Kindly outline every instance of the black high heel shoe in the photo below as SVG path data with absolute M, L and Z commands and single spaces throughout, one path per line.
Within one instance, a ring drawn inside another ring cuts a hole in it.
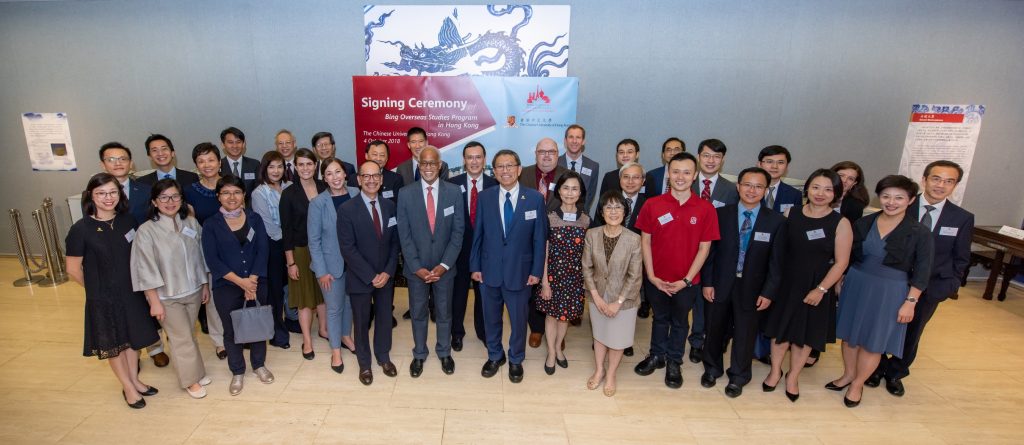
M 848 390 L 846 395 L 845 393 L 844 396 L 844 405 L 848 408 L 853 408 L 858 406 L 861 402 L 861 400 L 856 401 L 850 400 L 848 397 Z M 863 398 L 863 392 L 862 395 L 861 399 Z
M 139 393 L 143 396 L 155 396 L 159 392 L 157 388 L 151 386 L 147 386 L 147 390 L 145 391 L 139 391 Z
M 302 353 L 302 357 L 307 360 L 313 360 L 315 356 L 315 352 L 312 350 L 308 353 L 304 351 L 304 344 L 303 342 L 302 349 L 303 349 Z
M 795 403 L 798 399 L 800 395 L 799 393 L 793 394 L 795 393 L 789 393 L 788 388 L 785 390 L 785 394 L 790 401 Z M 784 376 L 785 379 L 788 379 L 788 373 L 789 375 L 788 371 Z
M 145 407 L 146 403 L 144 398 L 140 398 L 137 402 L 131 403 L 127 402 L 126 392 L 122 391 L 122 394 L 125 401 L 130 408 L 137 409 L 141 409 Z
M 841 391 L 849 386 L 852 383 L 848 383 L 844 385 L 840 386 L 834 384 L 834 381 L 831 381 L 825 385 L 825 389 L 833 391 Z
M 773 392 L 776 388 L 779 382 L 783 380 L 781 377 L 778 383 L 777 381 L 776 385 L 772 386 L 767 385 L 766 381 L 762 381 L 762 391 L 765 392 Z

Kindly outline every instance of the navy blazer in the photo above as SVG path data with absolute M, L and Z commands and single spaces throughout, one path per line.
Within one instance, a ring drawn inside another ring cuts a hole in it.
M 130 212 L 136 220 L 137 224 L 141 225 L 147 220 L 146 215 L 150 206 L 151 196 L 151 187 L 135 179 L 129 179 L 129 198 L 128 202 Z
M 783 205 L 791 205 L 798 208 L 802 205 L 803 197 L 802 193 L 795 188 L 781 181 L 778 183 L 778 189 L 772 210 L 780 213 L 784 213 Z M 767 189 L 766 192 L 766 197 L 762 200 L 762 204 L 766 205 L 767 201 Z
M 372 218 L 360 193 L 337 208 L 337 226 L 339 246 L 347 267 L 346 284 L 346 291 L 352 294 L 366 294 L 376 290 L 371 283 L 377 274 L 385 272 L 393 279 L 396 271 L 399 248 L 397 225 L 396 204 L 386 199 L 377 199 L 377 206 L 381 214 L 382 230 L 382 237 L 378 240 L 373 224 Z M 393 218 L 395 224 L 389 224 Z
M 785 225 L 786 219 L 782 214 L 761 206 L 753 227 L 743 265 L 743 282 L 739 294 L 742 301 L 741 306 L 751 311 L 755 311 L 757 297 L 762 296 L 774 301 L 780 287 L 785 250 Z M 711 251 L 701 270 L 701 283 L 703 287 L 713 287 L 715 292 L 715 302 L 728 301 L 733 292 L 736 276 L 740 245 L 739 230 L 739 204 L 730 204 L 717 209 L 720 239 L 712 242 Z
M 969 266 L 970 260 L 970 249 L 975 216 L 970 212 L 946 200 L 932 232 L 934 252 L 930 279 L 926 290 L 922 297 L 931 301 L 941 302 L 950 296 L 958 292 L 962 277 Z M 907 211 L 907 216 L 919 221 L 919 203 L 915 200 Z M 948 234 L 955 230 L 955 235 Z M 919 195 L 917 199 L 922 199 Z
M 245 210 L 246 221 L 253 233 L 251 240 L 243 245 L 239 243 L 237 238 L 228 225 L 223 214 L 219 212 L 207 218 L 202 227 L 202 247 L 207 266 L 214 280 L 211 288 L 215 289 L 220 287 L 236 285 L 224 278 L 228 273 L 233 272 L 240 277 L 244 278 L 254 275 L 261 277 L 267 277 L 267 267 L 269 255 L 269 241 L 261 216 L 250 210 Z
M 647 198 L 650 198 L 658 196 L 662 194 L 662 189 L 664 186 L 666 178 L 665 176 L 666 170 L 664 164 L 663 166 L 653 169 L 646 174 L 645 181 L 645 194 Z
M 325 190 L 310 201 L 307 216 L 307 225 L 308 247 L 311 258 L 310 268 L 317 278 L 329 274 L 337 280 L 343 276 L 346 264 L 340 253 L 340 246 L 337 235 L 337 209 L 334 205 L 330 190 Z M 353 187 L 348 187 L 348 198 L 359 196 L 359 190 Z
M 404 260 L 403 273 L 410 280 L 419 279 L 415 272 L 421 268 L 429 270 L 442 263 L 454 270 L 461 248 L 465 223 L 465 205 L 458 187 L 446 181 L 438 180 L 434 183 L 438 196 L 435 206 L 435 230 L 431 233 L 427 219 L 426 205 L 421 181 L 416 181 L 402 188 L 398 205 L 398 219 L 399 237 Z M 456 273 L 444 273 L 441 280 L 452 279 Z
M 506 192 L 500 187 L 491 187 L 478 195 L 476 223 L 470 260 L 470 273 L 482 272 L 484 285 L 495 287 L 502 287 L 511 291 L 518 291 L 525 288 L 529 276 L 542 277 L 548 228 L 548 220 L 543 196 L 538 191 L 520 185 L 518 195 L 511 198 L 518 199 L 507 237 L 503 231 L 499 194 Z M 531 212 L 531 219 L 526 219 L 526 212 Z
M 472 249 L 472 242 L 474 234 L 474 228 L 470 221 L 469 209 L 470 183 L 468 177 L 468 173 L 463 173 L 449 179 L 448 181 L 460 187 L 463 203 L 465 227 L 463 233 L 463 240 L 456 266 L 459 271 L 469 275 L 469 260 Z M 497 179 L 482 173 L 481 177 L 483 182 L 482 191 L 498 185 Z

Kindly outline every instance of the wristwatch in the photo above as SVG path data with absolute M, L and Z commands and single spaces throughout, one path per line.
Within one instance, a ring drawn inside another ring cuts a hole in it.
M 690 287 L 694 284 L 690 280 L 684 277 L 682 280 L 687 285 L 685 286 Z
M 617 300 L 617 303 L 621 305 L 622 304 L 624 303 L 624 299 L 622 298 L 621 298 Z
M 909 295 L 906 299 L 907 302 L 915 303 L 918 302 L 918 298 L 910 296 Z

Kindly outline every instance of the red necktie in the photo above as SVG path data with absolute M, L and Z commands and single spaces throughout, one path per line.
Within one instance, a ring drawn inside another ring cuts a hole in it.
M 431 233 L 433 234 L 435 229 L 436 218 L 436 214 L 435 203 L 432 193 L 432 186 L 427 186 L 426 205 L 426 209 L 428 222 Z
M 477 183 L 477 179 L 472 179 L 472 188 L 470 194 L 470 204 L 469 215 L 471 226 L 475 227 L 476 211 L 476 205 L 477 201 L 478 193 L 476 185 Z
M 372 210 L 372 216 L 374 228 L 377 237 L 381 240 L 382 236 L 381 219 L 379 214 L 375 205 L 376 200 L 371 200 L 370 202 Z
M 701 193 L 701 199 L 711 202 L 711 191 L 710 186 L 711 182 L 708 178 L 703 180 L 704 187 Z

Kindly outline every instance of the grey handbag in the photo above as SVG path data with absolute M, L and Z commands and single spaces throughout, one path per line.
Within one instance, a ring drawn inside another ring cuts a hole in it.
M 236 344 L 260 342 L 270 340 L 274 335 L 274 326 L 272 312 L 272 307 L 269 305 L 260 305 L 258 301 L 253 300 L 257 305 L 250 307 L 246 306 L 248 302 L 243 303 L 243 307 L 230 312 L 234 333 L 234 339 Z

